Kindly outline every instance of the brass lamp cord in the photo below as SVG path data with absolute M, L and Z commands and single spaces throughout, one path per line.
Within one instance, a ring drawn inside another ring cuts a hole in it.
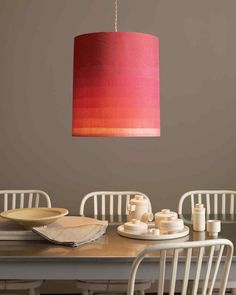
M 118 30 L 118 0 L 115 0 L 115 21 L 114 25 L 115 31 L 116 33 Z

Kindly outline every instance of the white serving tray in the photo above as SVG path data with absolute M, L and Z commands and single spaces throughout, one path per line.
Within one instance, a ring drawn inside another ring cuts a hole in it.
M 0 217 L 0 240 L 12 241 L 15 240 L 15 241 L 20 240 L 43 240 L 43 238 L 30 230 L 24 230 L 22 226 L 19 225 L 12 221 L 7 220 Z
M 129 231 L 125 231 L 124 229 L 124 225 L 120 225 L 117 229 L 118 233 L 122 236 L 135 239 L 146 240 L 164 240 L 180 238 L 188 235 L 189 233 L 189 227 L 185 225 L 183 231 L 177 233 L 169 234 L 164 234 L 156 235 L 151 232 L 147 231 L 149 232 L 142 234 L 136 234 Z M 150 226 L 149 229 L 154 227 Z

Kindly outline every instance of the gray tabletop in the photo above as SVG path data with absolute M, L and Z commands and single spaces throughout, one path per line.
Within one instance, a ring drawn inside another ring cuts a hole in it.
M 127 259 L 136 257 L 139 252 L 149 245 L 166 242 L 167 241 L 153 241 L 132 239 L 120 236 L 117 232 L 118 223 L 111 223 L 108 227 L 106 234 L 104 236 L 97 240 L 88 244 L 75 248 L 67 247 L 53 244 L 47 241 L 0 241 L 0 261 L 19 259 L 29 260 L 40 259 L 71 259 L 69 258 L 78 259 L 87 259 L 100 258 L 104 259 L 108 258 L 119 259 L 123 258 Z M 225 216 L 221 226 L 222 228 L 219 238 L 226 238 L 230 240 L 236 245 L 236 237 L 235 233 L 236 225 L 236 215 Z M 188 226 L 190 227 L 190 234 L 185 237 L 173 240 L 167 240 L 170 241 L 194 241 L 210 239 L 207 232 L 196 232 L 192 231 L 191 219 L 186 219 L 190 217 L 188 216 L 184 216 L 186 221 L 189 220 Z M 236 262 L 236 250 L 234 250 L 234 259 Z
M 138 240 L 122 237 L 117 232 L 117 228 L 118 224 L 110 224 L 105 235 L 95 241 L 77 248 L 68 247 L 52 244 L 47 241 L 0 241 L 0 279 L 62 279 L 66 280 L 81 279 L 116 279 L 127 279 L 131 263 L 140 251 L 146 247 L 153 244 L 167 242 L 165 241 L 156 241 Z M 234 243 L 236 242 L 234 217 L 230 216 L 222 224 L 222 231 L 219 237 L 229 239 Z M 206 232 L 200 233 L 190 230 L 190 234 L 186 237 L 168 241 L 204 240 L 209 238 Z M 144 266 L 142 274 L 144 279 L 146 274 L 155 276 L 156 263 L 155 258 L 151 259 Z M 230 277 L 233 278 L 236 276 L 236 253 L 234 253 L 233 263 L 231 268 Z

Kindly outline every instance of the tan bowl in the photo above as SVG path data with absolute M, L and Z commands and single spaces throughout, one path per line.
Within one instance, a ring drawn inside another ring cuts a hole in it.
M 67 209 L 61 208 L 45 208 L 41 207 L 43 208 L 24 208 L 16 209 L 5 211 L 1 213 L 1 217 L 11 220 L 21 225 L 26 229 L 30 229 L 33 227 L 37 227 L 46 225 L 52 223 L 58 219 L 68 214 L 69 213 Z

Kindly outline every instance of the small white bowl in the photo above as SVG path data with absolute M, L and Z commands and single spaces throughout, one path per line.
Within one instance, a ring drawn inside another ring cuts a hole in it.
M 147 223 L 141 222 L 141 221 L 136 219 L 132 219 L 131 222 L 126 222 L 124 225 L 124 230 L 130 232 L 138 234 L 146 233 L 148 229 L 148 227 Z

